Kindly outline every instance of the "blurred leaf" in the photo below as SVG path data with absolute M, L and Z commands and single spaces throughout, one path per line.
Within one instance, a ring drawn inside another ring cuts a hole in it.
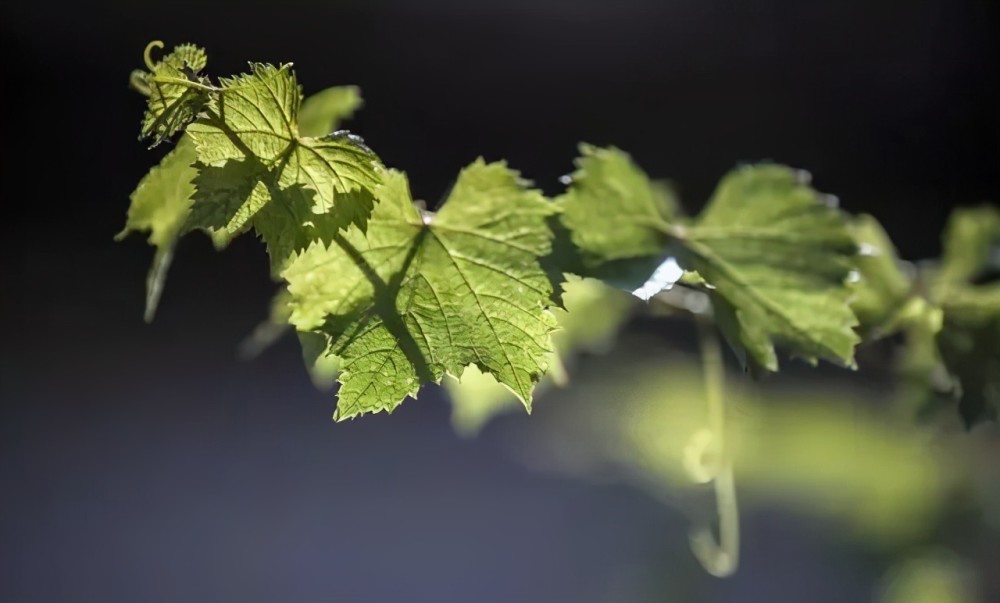
M 451 422 L 455 432 L 464 437 L 476 436 L 488 422 L 500 415 L 517 410 L 521 405 L 516 396 L 509 389 L 498 383 L 494 377 L 481 371 L 473 364 L 469 364 L 458 378 L 447 374 L 441 382 L 448 394 L 452 409 Z M 544 384 L 535 390 L 537 394 L 543 393 Z
M 1000 265 L 1000 256 L 997 252 L 1000 241 L 1000 210 L 990 204 L 972 208 L 962 208 L 954 211 L 945 230 L 943 241 L 943 254 L 941 268 L 938 274 L 938 286 L 966 283 L 972 281 L 984 271 L 989 268 L 997 269 Z
M 328 344 L 327 338 L 317 332 L 296 332 L 303 354 L 303 358 L 315 388 L 324 391 L 330 390 L 335 386 L 342 369 L 343 361 L 337 356 L 327 352 Z
M 941 328 L 935 337 L 941 360 L 958 384 L 954 391 L 958 398 L 958 411 L 968 427 L 985 420 L 996 420 L 1000 402 L 1000 283 L 976 284 L 985 277 L 995 276 L 998 266 L 998 244 L 1000 240 L 1000 211 L 991 206 L 955 210 L 945 231 L 943 243 L 944 253 L 940 268 L 932 274 L 931 293 L 943 316 Z
M 196 160 L 194 147 L 188 136 L 182 136 L 176 145 L 139 183 L 132 195 L 124 229 L 115 236 L 118 241 L 133 232 L 149 231 L 148 242 L 156 248 L 156 253 L 147 278 L 147 290 L 145 316 L 147 322 L 153 320 L 177 241 L 189 213 L 194 192 L 193 181 L 198 172 L 192 165 Z M 217 248 L 224 246 L 228 240 L 224 233 L 207 230 Z
M 325 89 L 309 96 L 303 101 L 298 118 L 298 129 L 301 136 L 318 137 L 323 136 L 337 130 L 341 122 L 350 118 L 363 104 L 359 88 L 352 86 L 339 86 Z
M 904 271 L 893 244 L 877 220 L 870 215 L 859 215 L 851 222 L 851 229 L 860 251 L 854 261 L 860 278 L 852 285 L 855 296 L 851 305 L 859 321 L 863 338 L 887 336 L 894 331 L 895 319 L 909 297 L 913 286 L 910 278 Z
M 253 359 L 275 344 L 284 334 L 291 330 L 289 319 L 291 312 L 289 305 L 292 299 L 286 288 L 282 288 L 272 298 L 267 319 L 258 324 L 252 333 L 241 342 L 239 352 L 241 357 L 245 359 Z
M 872 410 L 873 405 L 851 390 L 839 390 L 811 381 L 801 385 L 769 389 L 743 379 L 725 389 L 728 440 L 743 504 L 783 504 L 803 513 L 836 519 L 855 528 L 856 536 L 879 542 L 910 541 L 929 531 L 953 484 L 964 476 L 952 453 L 943 446 L 931 446 L 930 435 L 909 422 L 899 425 Z M 549 392 L 547 421 L 533 420 L 535 437 L 526 442 L 521 437 L 513 449 L 526 463 L 583 477 L 626 480 L 671 504 L 683 504 L 683 492 L 701 487 L 692 481 L 684 461 L 691 441 L 707 424 L 704 384 L 697 364 L 683 357 L 664 358 L 632 344 L 629 351 L 601 360 L 601 375 L 584 371 L 568 390 Z M 696 516 L 704 511 L 700 506 L 687 509 Z
M 894 567 L 887 576 L 880 603 L 976 603 L 979 599 L 972 593 L 971 580 L 972 571 L 955 556 L 945 551 L 934 551 L 915 558 L 908 559 Z
M 272 346 L 285 334 L 293 330 L 289 322 L 291 313 L 290 304 L 293 298 L 286 289 L 281 289 L 272 299 L 268 318 L 257 325 L 253 332 L 240 344 L 239 354 L 245 360 L 253 359 Z M 308 332 L 296 332 L 300 344 L 304 361 L 314 385 L 321 390 L 329 390 L 333 388 L 340 371 L 341 362 L 339 358 L 326 354 L 327 343 L 325 337 L 318 333 Z
M 959 412 L 968 427 L 984 420 L 996 420 L 1000 402 L 1000 283 L 988 286 L 982 286 L 956 293 L 943 305 L 944 317 L 942 329 L 937 335 L 937 342 L 942 361 L 957 380 L 960 387 Z

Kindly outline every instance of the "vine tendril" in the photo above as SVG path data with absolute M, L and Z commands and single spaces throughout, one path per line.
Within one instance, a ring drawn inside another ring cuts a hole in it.
M 731 457 L 725 441 L 725 411 L 723 399 L 724 371 L 719 343 L 709 321 L 698 316 L 699 338 L 702 352 L 706 399 L 708 408 L 708 428 L 695 432 L 685 451 L 685 466 L 694 481 L 702 483 L 712 482 L 716 501 L 719 533 L 717 540 L 711 527 L 705 525 L 693 527 L 690 536 L 690 545 L 693 553 L 706 571 L 718 577 L 725 577 L 734 573 L 738 566 L 739 546 L 739 519 Z
M 152 52 L 154 48 L 161 49 L 165 46 L 164 42 L 160 40 L 153 40 L 148 43 L 144 50 L 143 57 L 145 65 L 150 72 L 154 72 L 156 63 L 152 59 Z

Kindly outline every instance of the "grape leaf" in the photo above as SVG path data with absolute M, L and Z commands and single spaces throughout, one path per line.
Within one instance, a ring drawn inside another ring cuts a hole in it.
M 687 225 L 676 219 L 647 192 L 646 178 L 637 168 L 629 169 L 627 156 L 614 151 L 600 152 L 584 145 L 580 172 L 575 176 L 569 192 L 562 198 L 565 226 L 571 230 L 573 240 L 591 264 L 631 257 L 657 258 L 659 267 L 663 256 L 674 257 L 680 269 L 673 273 L 678 279 L 684 271 L 696 272 L 710 291 L 719 327 L 748 369 L 778 370 L 774 341 L 784 344 L 795 354 L 813 363 L 818 357 L 853 366 L 853 349 L 858 339 L 852 328 L 858 323 L 848 304 L 851 291 L 845 286 L 856 247 L 841 213 L 822 202 L 823 198 L 800 180 L 802 174 L 784 166 L 765 164 L 740 168 L 727 175 L 700 216 Z M 619 202 L 636 190 L 631 203 Z M 608 216 L 607 207 L 617 210 Z
M 1000 210 L 990 204 L 972 208 L 963 208 L 955 210 L 948 222 L 944 235 L 941 268 L 937 275 L 938 288 L 971 282 L 987 270 L 1000 270 Z M 937 295 L 947 295 L 943 291 Z
M 560 200 L 564 207 L 562 221 L 570 231 L 572 242 L 582 251 L 584 266 L 594 268 L 610 261 L 657 255 L 663 251 L 664 238 L 660 225 L 674 222 L 677 215 L 677 202 L 663 186 L 656 186 L 625 152 L 615 148 L 600 148 L 582 143 L 580 147 L 581 156 L 576 161 L 577 169 L 571 177 L 571 186 Z
M 355 86 L 338 86 L 325 89 L 311 95 L 304 100 L 300 109 L 298 119 L 299 135 L 304 136 L 322 136 L 337 130 L 341 121 L 348 119 L 364 104 L 359 89 Z
M 200 75 L 207 63 L 207 57 L 203 49 L 189 44 L 176 46 L 173 52 L 165 56 L 158 62 L 152 65 L 152 71 L 139 76 L 148 89 L 147 110 L 144 115 L 139 138 L 151 138 L 153 146 L 174 135 L 193 121 L 209 100 L 209 95 L 206 89 L 189 85 L 184 82 L 207 85 L 207 79 Z
M 902 401 L 923 416 L 939 408 L 956 404 L 959 414 L 969 427 L 984 419 L 995 419 L 1000 401 L 1000 283 L 981 282 L 995 276 L 1000 265 L 1000 213 L 992 206 L 955 210 L 947 226 L 943 239 L 944 254 L 940 263 L 923 263 L 919 270 L 902 268 L 908 265 L 899 261 L 888 237 L 873 218 L 863 215 L 854 221 L 853 228 L 862 252 L 856 260 L 861 279 L 855 285 L 856 297 L 853 304 L 867 339 L 903 331 L 907 345 L 901 350 L 898 368 L 904 383 Z
M 997 420 L 1000 407 L 1000 283 L 987 287 L 978 287 L 975 293 L 968 293 L 943 305 L 943 325 L 935 338 L 942 362 L 957 383 L 958 411 L 968 428 L 984 420 Z
M 298 232 L 313 220 L 325 222 L 320 228 L 336 230 L 355 224 L 363 229 L 374 204 L 373 190 L 379 183 L 380 164 L 374 153 L 355 136 L 341 132 L 318 138 L 299 135 L 297 122 L 301 99 L 299 87 L 288 65 L 277 68 L 269 65 L 251 64 L 251 73 L 222 80 L 222 88 L 209 104 L 205 116 L 189 126 L 187 131 L 194 141 L 201 166 L 189 226 L 220 229 L 233 237 L 253 225 L 267 242 L 275 266 L 282 264 L 289 249 L 298 250 L 315 237 Z
M 564 308 L 552 308 L 560 329 L 552 334 L 554 350 L 549 364 L 553 367 L 567 367 L 579 353 L 602 353 L 611 345 L 620 329 L 631 313 L 634 305 L 627 295 L 613 289 L 596 280 L 571 277 L 563 284 Z M 486 423 L 496 416 L 520 405 L 509 389 L 502 386 L 491 375 L 482 373 L 474 364 L 469 366 L 459 375 L 445 377 L 443 384 L 447 390 L 452 404 L 452 423 L 456 431 L 463 436 L 472 436 L 479 432 Z M 549 374 L 550 379 L 543 380 L 536 393 L 550 381 L 562 386 L 568 382 L 568 376 L 552 370 Z
M 515 173 L 501 163 L 487 164 L 480 160 L 463 170 L 441 210 L 433 215 L 414 206 L 403 174 L 388 172 L 366 232 L 355 227 L 334 236 L 334 245 L 316 243 L 294 258 L 282 273 L 293 299 L 290 322 L 300 331 L 320 331 L 329 338 L 327 352 L 343 359 L 336 419 L 341 420 L 369 412 L 392 411 L 408 396 L 414 397 L 423 383 L 439 382 L 445 373 L 458 374 L 470 363 L 494 375 L 530 408 L 532 388 L 545 371 L 555 322 L 548 308 L 552 286 L 538 260 L 551 249 L 552 232 L 545 221 L 558 209 L 537 192 L 526 188 Z
M 708 205 L 689 229 L 675 231 L 679 246 L 678 262 L 686 269 L 695 271 L 711 286 L 716 308 L 721 299 L 736 319 L 732 329 L 722 325 L 725 336 L 737 349 L 745 348 L 753 364 L 774 372 L 778 368 L 773 343 L 775 339 L 787 345 L 793 353 L 814 363 L 818 357 L 853 366 L 853 350 L 859 339 L 852 329 L 858 323 L 849 306 L 850 290 L 846 285 L 856 247 L 841 213 L 823 203 L 816 192 L 801 182 L 796 171 L 777 165 L 760 165 L 736 169 L 723 179 Z
M 148 242 L 157 248 L 147 279 L 145 321 L 151 321 L 155 314 L 163 288 L 167 272 L 171 263 L 176 242 L 184 226 L 191 204 L 191 198 L 194 192 L 193 180 L 198 172 L 192 165 L 196 160 L 194 146 L 186 135 L 140 182 L 132 194 L 125 227 L 114 238 L 119 241 L 132 232 L 149 231 Z M 215 232 L 208 232 L 216 246 L 224 246 L 226 238 Z
M 944 235 L 942 261 L 931 288 L 933 298 L 940 306 L 943 318 L 936 340 L 942 362 L 957 382 L 958 410 L 968 427 L 987 419 L 996 420 L 1000 402 L 1000 282 L 976 283 L 991 278 L 995 279 L 1000 268 L 1000 209 L 985 205 L 977 208 L 958 209 L 952 215 Z

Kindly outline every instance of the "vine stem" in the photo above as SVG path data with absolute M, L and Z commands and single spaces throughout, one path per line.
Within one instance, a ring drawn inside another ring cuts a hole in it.
M 723 393 L 725 377 L 721 350 L 717 336 L 708 320 L 699 316 L 697 320 L 703 367 L 703 372 L 709 429 L 712 436 L 709 441 L 713 445 L 707 449 L 714 452 L 710 470 L 715 496 L 718 520 L 718 541 L 714 536 L 712 527 L 705 525 L 695 527 L 690 534 L 690 544 L 694 555 L 708 572 L 718 577 L 725 577 L 733 574 L 738 566 L 739 548 L 739 516 L 730 450 L 726 443 L 725 428 L 725 411 Z
M 165 83 L 179 85 L 209 92 L 222 92 L 219 88 L 184 79 L 167 76 L 154 76 L 149 78 L 149 80 L 158 83 Z

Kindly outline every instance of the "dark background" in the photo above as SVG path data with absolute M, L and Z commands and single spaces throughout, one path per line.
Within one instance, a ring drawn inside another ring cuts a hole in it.
M 824 528 L 761 512 L 748 517 L 744 569 L 731 581 L 707 580 L 686 552 L 684 519 L 631 489 L 590 485 L 533 474 L 507 457 L 488 433 L 472 443 L 452 435 L 446 402 L 432 391 L 394 413 L 336 425 L 329 420 L 334 399 L 311 388 L 293 342 L 285 342 L 253 363 L 236 360 L 235 345 L 264 316 L 272 285 L 262 248 L 249 237 L 217 255 L 201 236 L 181 242 L 156 323 L 142 323 L 143 283 L 151 251 L 139 235 L 115 245 L 133 185 L 160 156 L 135 139 L 144 101 L 125 86 L 149 39 L 207 46 L 211 74 L 235 74 L 249 61 L 293 62 L 307 93 L 334 84 L 360 84 L 366 108 L 350 124 L 390 165 L 409 172 L 415 195 L 436 203 L 459 168 L 477 157 L 505 159 L 550 193 L 571 166 L 578 140 L 623 147 L 654 176 L 674 179 L 691 210 L 698 208 L 722 174 L 738 162 L 771 159 L 811 170 L 816 188 L 839 195 L 843 208 L 879 217 L 908 259 L 937 255 L 939 230 L 952 206 L 1000 199 L 1000 4 L 990 0 L 924 0 L 849 2 L 666 0 L 464 0 L 339 2 L 56 3 L 39 0 L 2 5 L 4 211 L 0 217 L 0 397 L 0 599 L 7 601 L 589 601 L 650 600 L 787 602 L 868 600 L 873 574 L 825 544 Z M 637 576 L 651 591 L 618 592 Z

